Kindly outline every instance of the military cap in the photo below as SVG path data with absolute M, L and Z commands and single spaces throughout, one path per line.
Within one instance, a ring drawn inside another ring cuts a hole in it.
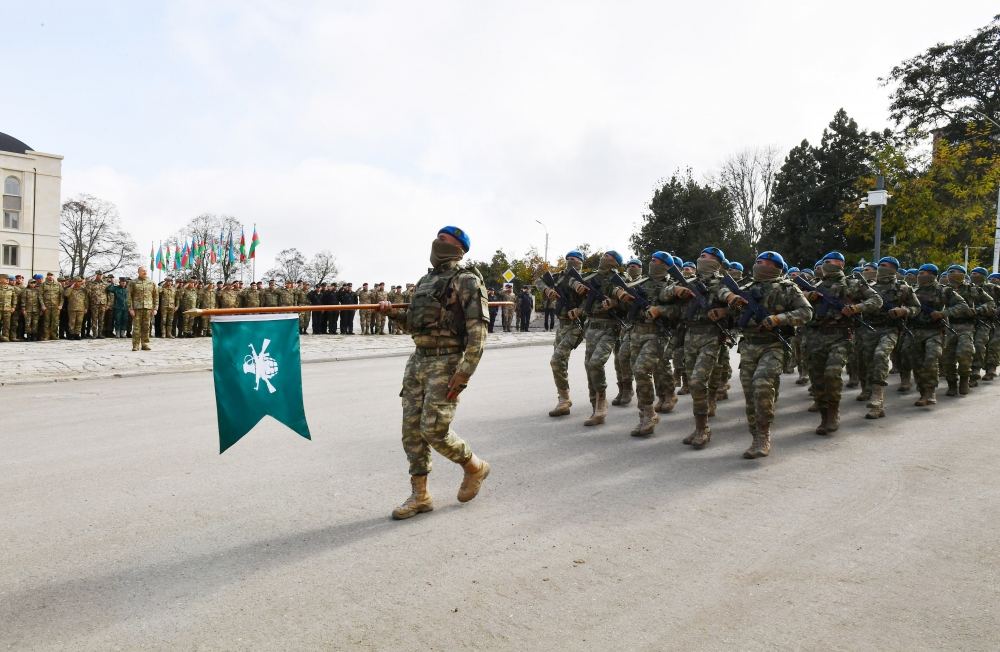
M 733 269 L 737 270 L 741 272 L 745 271 L 743 264 L 737 261 L 730 261 L 728 267 L 729 269 Z
M 604 253 L 605 256 L 610 256 L 615 259 L 618 265 L 621 265 L 623 262 L 623 257 L 617 252 L 613 250 L 609 250 Z
M 948 273 L 956 271 L 966 275 L 967 271 L 965 267 L 957 264 L 953 264 L 946 269 L 946 272 Z
M 843 254 L 837 251 L 831 251 L 823 256 L 820 262 L 828 260 L 838 260 L 843 262 L 847 262 Z
M 723 265 L 727 265 L 728 261 L 723 251 L 717 247 L 710 246 L 703 249 L 700 253 L 703 254 L 708 254 L 716 257 Z
M 662 251 L 655 251 L 651 256 L 651 258 L 656 259 L 662 262 L 667 265 L 671 265 L 673 262 L 673 258 L 669 253 Z
M 642 265 L 641 261 L 637 258 L 632 258 L 628 260 L 627 265 L 632 266 L 630 265 L 635 265 L 641 267 Z
M 438 231 L 438 235 L 443 233 L 451 236 L 457 239 L 466 253 L 470 250 L 471 242 L 467 233 L 463 230 L 454 226 L 444 226 Z
M 936 275 L 939 273 L 939 268 L 935 265 L 931 263 L 927 263 L 920 266 L 918 271 L 923 272 L 930 272 Z
M 894 257 L 890 256 L 886 256 L 881 258 L 878 262 L 879 265 L 886 263 L 893 265 L 898 271 L 900 267 L 899 261 Z
M 976 273 L 980 274 L 984 276 L 988 276 L 989 274 L 988 270 L 983 267 L 979 266 L 977 266 L 971 270 L 972 273 Z
M 583 253 L 578 250 L 570 250 L 565 256 L 566 259 L 571 257 L 579 259 L 581 262 L 585 259 Z

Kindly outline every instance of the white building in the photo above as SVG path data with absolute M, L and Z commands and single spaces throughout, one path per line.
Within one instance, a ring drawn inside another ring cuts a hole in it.
M 21 274 L 26 278 L 35 273 L 59 272 L 59 237 L 61 202 L 61 170 L 62 156 L 33 151 L 29 146 L 13 137 L 0 133 L 0 186 L 2 190 L 2 221 L 0 225 L 0 273 Z

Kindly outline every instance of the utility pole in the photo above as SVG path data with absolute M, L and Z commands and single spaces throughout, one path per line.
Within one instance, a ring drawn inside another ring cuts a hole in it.
M 876 264 L 880 259 L 882 220 L 882 215 L 883 207 L 887 202 L 888 195 L 885 190 L 884 179 L 883 175 L 879 174 L 876 179 L 876 189 L 868 193 L 868 204 L 875 207 L 874 255 L 873 260 Z
M 993 260 L 993 272 L 995 273 L 1000 272 L 1000 187 L 998 187 L 997 208 L 994 251 Z
M 545 235 L 544 258 L 546 267 L 547 269 L 549 261 L 548 257 L 549 235 L 546 225 L 540 221 L 536 219 L 535 221 L 542 226 L 545 231 Z M 1000 216 L 998 216 L 998 228 L 1000 228 Z

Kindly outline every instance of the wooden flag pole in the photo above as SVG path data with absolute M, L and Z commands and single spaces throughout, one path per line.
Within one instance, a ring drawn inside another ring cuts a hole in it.
M 184 311 L 184 314 L 196 317 L 205 316 L 260 314 L 299 313 L 305 312 L 328 311 L 363 310 L 375 310 L 379 309 L 379 304 L 339 304 L 335 305 L 278 306 L 274 307 L 219 308 L 215 309 L 193 309 Z M 488 302 L 488 306 L 493 307 L 513 306 L 514 302 Z M 390 304 L 393 309 L 408 308 L 411 304 Z

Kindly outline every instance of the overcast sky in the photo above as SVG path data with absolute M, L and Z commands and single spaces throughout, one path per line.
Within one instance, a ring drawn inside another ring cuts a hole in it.
M 333 251 L 347 281 L 413 281 L 426 269 L 430 240 L 443 224 L 457 224 L 471 233 L 473 258 L 488 259 L 498 247 L 517 255 L 545 242 L 541 220 L 550 230 L 550 260 L 581 242 L 624 252 L 658 181 L 689 165 L 701 179 L 728 155 L 751 145 L 776 145 L 783 153 L 806 137 L 814 142 L 840 106 L 867 129 L 887 127 L 888 91 L 877 83 L 896 63 L 932 45 L 970 34 L 998 12 L 996 1 L 798 2 L 387 2 L 198 1 L 186 2 L 35 2 L 3 2 L 4 35 L 0 129 L 40 150 L 64 155 L 63 198 L 85 191 L 116 203 L 142 254 L 201 212 L 228 213 L 257 226 L 262 239 L 260 274 L 282 247 Z

